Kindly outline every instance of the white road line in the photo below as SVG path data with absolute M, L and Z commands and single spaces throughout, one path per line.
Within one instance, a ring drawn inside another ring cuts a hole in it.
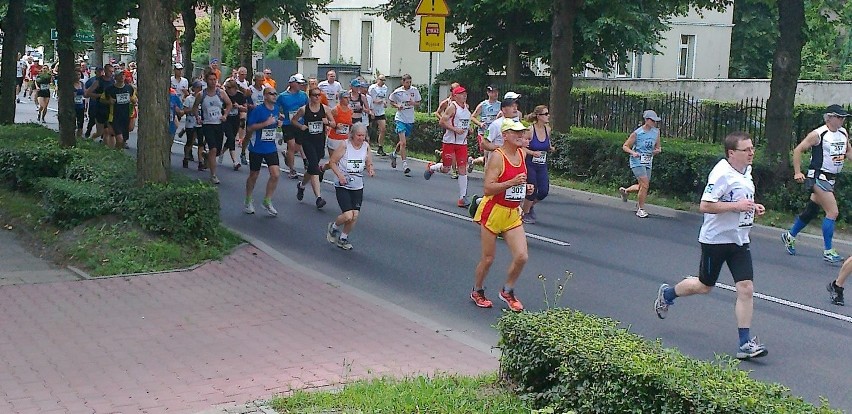
M 754 297 L 778 304 L 824 316 L 847 322 L 852 323 L 852 317 L 832 312 L 806 305 L 780 298 L 755 292 Z M 734 292 L 736 292 L 736 287 L 717 282 L 715 285 L 716 287 Z
M 469 216 L 455 213 L 435 208 L 417 203 L 402 199 L 396 198 L 392 200 L 396 202 L 436 213 L 466 221 L 473 221 Z M 570 246 L 570 243 L 526 232 L 526 236 L 531 238 L 561 246 Z

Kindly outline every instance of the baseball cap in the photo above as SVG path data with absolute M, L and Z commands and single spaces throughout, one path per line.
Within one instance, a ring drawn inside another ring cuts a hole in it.
M 210 63 L 218 63 L 219 61 L 219 59 L 217 58 L 211 58 L 210 61 Z
M 457 86 L 457 87 L 452 89 L 452 94 L 459 94 L 466 93 L 466 89 L 462 86 Z
M 341 99 L 345 98 L 348 99 L 350 98 L 350 94 L 349 91 L 340 91 L 338 94 L 338 98 Z
M 301 84 L 305 84 L 306 82 L 302 74 L 298 73 L 296 73 L 289 78 L 288 83 L 292 83 L 293 82 Z
M 499 91 L 499 89 L 496 85 L 492 84 L 486 87 L 487 91 Z
M 826 108 L 826 114 L 834 115 L 840 117 L 847 117 L 851 115 L 844 109 L 844 108 L 837 104 L 832 104 Z
M 505 99 L 501 101 L 501 109 L 504 108 L 509 107 L 515 104 L 516 103 L 514 99 Z
M 202 88 L 204 87 L 204 83 L 198 80 L 197 80 L 193 82 L 192 85 L 193 88 Z
M 512 100 L 520 98 L 521 96 L 520 94 L 510 91 L 504 95 L 504 99 L 512 99 Z
M 654 110 L 645 110 L 643 114 L 643 119 L 651 119 L 657 122 L 659 122 L 661 119 Z
M 180 63 L 175 63 L 174 65 L 174 69 L 183 69 L 183 65 Z
M 519 131 L 523 131 L 528 129 L 528 127 L 518 121 L 508 118 L 504 118 L 503 122 L 501 125 L 501 132 L 509 130 Z
M 360 87 L 360 80 L 356 78 L 355 78 L 350 81 L 350 86 L 353 87 Z
M 370 84 L 369 83 L 365 81 L 361 81 L 359 84 L 359 87 L 366 88 L 370 86 Z

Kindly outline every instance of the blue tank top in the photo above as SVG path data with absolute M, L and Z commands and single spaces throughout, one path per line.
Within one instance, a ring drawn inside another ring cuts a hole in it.
M 631 169 L 639 166 L 652 167 L 653 151 L 659 136 L 659 128 L 652 128 L 647 131 L 642 127 L 638 127 L 634 132 L 636 135 L 636 139 L 632 149 L 639 153 L 640 157 L 629 157 L 629 165 Z
M 75 108 L 80 109 L 84 108 L 84 90 L 81 86 L 81 88 L 76 88 L 75 91 L 75 97 L 74 95 L 75 103 Z
M 539 141 L 536 131 L 533 125 L 532 132 L 532 138 L 528 147 L 529 151 L 538 151 L 542 153 L 537 158 L 530 155 L 526 156 L 526 162 L 534 164 L 546 164 L 546 160 L 548 152 L 551 146 L 549 135 L 545 127 L 545 137 L 544 141 Z

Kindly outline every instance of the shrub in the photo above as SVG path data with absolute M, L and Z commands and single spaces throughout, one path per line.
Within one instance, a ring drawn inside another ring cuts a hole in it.
M 125 206 L 125 215 L 146 230 L 165 235 L 178 241 L 213 239 L 219 227 L 219 213 L 220 205 L 217 191 L 211 185 L 174 174 L 170 183 L 166 184 L 149 183 L 131 192 Z
M 0 179 L 11 188 L 24 191 L 30 191 L 35 187 L 41 177 L 59 177 L 72 157 L 72 150 L 60 147 L 58 138 L 55 132 L 41 126 L 27 124 L 4 127 L 0 130 Z
M 83 181 L 77 181 L 54 177 L 45 177 L 38 180 L 37 188 L 42 193 L 44 209 L 50 220 L 62 226 L 70 227 L 88 219 L 111 213 L 113 205 L 105 202 L 108 197 L 103 187 L 96 183 Z
M 516 384 L 519 391 L 540 407 L 553 407 L 555 412 L 606 413 L 640 412 L 645 413 L 763 413 L 778 412 L 801 413 L 840 413 L 826 406 L 816 407 L 790 394 L 790 390 L 780 384 L 759 382 L 750 378 L 748 372 L 737 369 L 738 361 L 721 356 L 713 363 L 689 358 L 676 351 L 663 348 L 659 341 L 647 342 L 638 336 L 618 327 L 618 322 L 566 309 L 553 309 L 541 312 L 505 313 L 496 326 L 500 334 L 501 368 L 504 377 Z

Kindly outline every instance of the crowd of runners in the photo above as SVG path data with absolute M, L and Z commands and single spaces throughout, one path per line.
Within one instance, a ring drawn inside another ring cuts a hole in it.
M 350 239 L 362 207 L 365 176 L 375 176 L 374 157 L 387 157 L 391 168 L 413 177 L 406 150 L 413 133 L 415 112 L 423 100 L 410 75 L 401 76 L 402 85 L 391 91 L 380 74 L 372 84 L 359 77 L 343 86 L 332 69 L 323 81 L 297 73 L 290 76 L 280 93 L 270 69 L 255 73 L 250 81 L 246 67 L 237 68 L 225 79 L 215 60 L 194 80 L 183 77 L 183 66 L 176 62 L 171 80 L 170 122 L 172 135 L 183 139 L 183 168 L 195 167 L 206 172 L 213 185 L 221 183 L 216 172 L 229 161 L 235 172 L 248 165 L 243 212 L 255 215 L 254 191 L 262 169 L 268 171 L 261 206 L 269 217 L 279 215 L 272 202 L 282 171 L 295 181 L 296 199 L 302 202 L 309 185 L 318 210 L 327 206 L 322 191 L 323 179 L 329 174 L 341 213 L 325 227 L 326 240 L 344 250 L 353 249 Z M 548 106 L 539 104 L 526 117 L 518 109 L 519 94 L 490 85 L 486 88 L 487 98 L 471 108 L 465 87 L 453 82 L 449 94 L 434 113 L 443 132 L 437 162 L 428 162 L 422 174 L 427 181 L 436 173 L 452 175 L 458 186 L 457 207 L 466 208 L 480 228 L 481 251 L 470 296 L 476 306 L 487 308 L 494 306 L 485 293 L 484 282 L 493 262 L 498 238 L 504 239 L 512 257 L 499 296 L 513 312 L 524 309 L 513 288 L 529 257 L 524 226 L 538 223 L 534 207 L 548 196 L 550 184 L 547 159 L 556 149 L 551 138 Z M 749 235 L 755 217 L 764 214 L 765 208 L 754 200 L 755 189 L 750 170 L 755 151 L 750 135 L 737 131 L 724 139 L 725 156 L 709 174 L 700 207 L 705 219 L 699 235 L 701 254 L 698 277 L 685 279 L 674 286 L 661 285 L 653 306 L 658 317 L 663 320 L 677 297 L 710 293 L 726 263 L 735 281 L 737 300 L 735 308 L 739 341 L 736 357 L 743 359 L 765 356 L 768 350 L 750 333 L 754 287 Z M 835 180 L 852 148 L 843 125 L 849 114 L 837 104 L 825 108 L 824 125 L 809 133 L 794 151 L 794 179 L 805 184 L 811 195 L 807 206 L 781 238 L 788 254 L 795 255 L 796 236 L 822 210 L 826 211 L 822 224 L 825 262 L 841 263 L 843 259 L 831 245 L 838 208 L 834 193 Z M 112 64 L 89 69 L 82 60 L 78 68 L 81 78 L 74 84 L 78 135 L 101 139 L 109 146 L 123 149 L 136 116 L 135 65 Z M 636 217 L 646 218 L 645 202 L 649 190 L 654 156 L 662 151 L 659 128 L 660 116 L 651 109 L 642 112 L 642 123 L 627 138 L 622 147 L 637 182 L 618 190 L 624 202 L 637 192 Z M 24 57 L 19 64 L 19 94 L 31 90 L 40 107 L 39 118 L 43 123 L 53 78 L 49 70 Z M 834 305 L 844 305 L 843 287 L 852 270 L 852 257 L 844 262 L 837 277 L 826 286 Z M 478 165 L 484 168 L 482 195 L 469 196 L 468 175 Z M 390 127 L 399 139 L 386 151 L 384 140 L 388 125 L 387 108 L 396 110 Z M 812 151 L 807 173 L 800 170 L 802 153 Z M 476 142 L 480 154 L 468 154 L 468 144 Z M 82 135 L 86 106 L 90 122 Z M 377 133 L 377 143 L 370 143 L 370 129 Z M 24 86 L 30 80 L 35 89 Z

